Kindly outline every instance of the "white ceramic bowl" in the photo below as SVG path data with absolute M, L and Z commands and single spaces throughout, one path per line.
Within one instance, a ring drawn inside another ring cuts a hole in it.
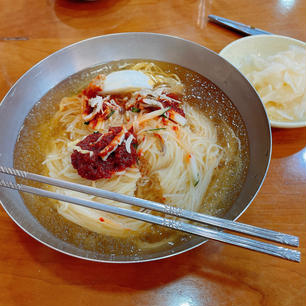
M 241 62 L 244 58 L 250 54 L 254 54 L 265 57 L 273 55 L 278 52 L 288 50 L 289 45 L 294 45 L 298 46 L 305 47 L 306 44 L 303 42 L 289 37 L 277 35 L 257 35 L 253 36 L 250 36 L 239 39 L 231 43 L 221 50 L 219 54 L 228 61 L 232 64 L 238 69 L 240 68 Z M 281 128 L 289 128 L 306 127 L 306 121 L 300 121 L 286 122 L 270 120 L 271 126 Z

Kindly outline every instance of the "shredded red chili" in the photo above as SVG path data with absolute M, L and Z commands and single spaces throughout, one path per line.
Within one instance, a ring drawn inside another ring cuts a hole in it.
M 71 156 L 71 161 L 73 166 L 81 177 L 92 180 L 95 180 L 103 178 L 110 178 L 116 172 L 122 171 L 136 163 L 137 159 L 136 149 L 137 143 L 135 135 L 130 147 L 132 153 L 128 153 L 126 149 L 126 145 L 124 141 L 119 145 L 115 151 L 111 153 L 104 162 L 99 155 L 99 152 L 105 148 L 114 138 L 118 134 L 122 131 L 122 127 L 111 127 L 108 132 L 103 134 L 99 133 L 94 133 L 89 135 L 77 144 L 82 150 L 92 151 L 94 153 L 82 153 L 74 150 Z M 125 140 L 131 135 L 132 131 L 125 133 Z
M 170 107 L 177 113 L 184 117 L 185 117 L 185 114 L 182 108 L 181 107 L 180 103 L 177 102 L 172 100 L 171 102 L 165 99 L 161 99 L 160 101 L 164 106 L 165 107 Z M 170 98 L 180 101 L 180 97 L 177 94 L 173 93 L 171 93 L 165 94 Z

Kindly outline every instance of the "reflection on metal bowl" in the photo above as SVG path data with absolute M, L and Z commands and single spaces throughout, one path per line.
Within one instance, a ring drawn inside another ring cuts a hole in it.
M 214 83 L 226 94 L 236 107 L 245 124 L 248 136 L 250 163 L 244 184 L 239 195 L 224 217 L 233 220 L 238 218 L 250 204 L 258 191 L 265 177 L 269 164 L 271 152 L 271 132 L 266 113 L 256 92 L 239 71 L 217 54 L 199 45 L 186 40 L 165 35 L 146 33 L 123 33 L 92 38 L 69 46 L 51 55 L 36 65 L 19 79 L 3 100 L 0 107 L 0 164 L 13 168 L 13 156 L 15 144 L 20 130 L 27 115 L 36 102 L 40 100 L 49 90 L 69 76 L 87 68 L 100 64 L 122 59 L 151 59 L 176 64 L 194 71 L 204 76 Z M 120 256 L 110 256 L 82 249 L 59 239 L 45 229 L 32 215 L 27 208 L 18 192 L 0 188 L 0 199 L 4 208 L 13 220 L 25 231 L 34 238 L 48 246 L 61 252 L 84 259 L 103 262 L 140 262 L 154 260 L 169 257 L 190 250 L 206 241 L 201 238 L 195 237 L 174 247 L 170 250 L 153 252 L 142 257 Z

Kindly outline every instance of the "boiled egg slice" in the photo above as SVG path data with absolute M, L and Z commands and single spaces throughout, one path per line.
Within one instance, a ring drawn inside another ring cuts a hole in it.
M 145 74 L 139 71 L 131 70 L 124 70 L 113 72 L 106 76 L 103 86 L 103 93 L 108 94 L 113 94 L 124 93 L 138 90 L 143 89 L 152 89 L 153 85 L 153 81 Z

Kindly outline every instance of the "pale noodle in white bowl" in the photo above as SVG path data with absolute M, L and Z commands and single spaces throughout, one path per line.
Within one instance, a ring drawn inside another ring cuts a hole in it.
M 292 38 L 276 35 L 257 35 L 243 38 L 233 42 L 224 48 L 220 53 L 221 55 L 241 71 L 247 78 L 257 91 L 265 107 L 272 126 L 283 128 L 293 128 L 306 126 L 306 95 L 305 91 L 306 85 L 306 50 L 305 43 Z

